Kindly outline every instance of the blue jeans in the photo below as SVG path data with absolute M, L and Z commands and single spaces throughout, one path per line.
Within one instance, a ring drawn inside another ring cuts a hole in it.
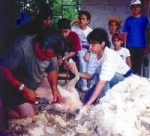
M 92 104 L 94 104 L 95 105 L 99 99 L 103 97 L 104 95 L 105 97 L 106 92 L 115 85 L 121 81 L 123 81 L 125 77 L 122 75 L 118 73 L 115 73 L 114 77 L 109 81 L 106 82 L 105 85 L 99 95 L 96 99 Z M 95 89 L 96 85 L 96 84 L 92 86 L 85 95 L 83 101 L 83 103 L 87 103 L 90 98 L 92 95 Z
M 88 49 L 83 49 L 79 51 L 78 52 L 77 54 L 78 58 L 78 65 L 79 63 L 78 68 L 80 72 L 87 72 L 87 67 L 88 65 L 86 61 L 85 63 L 83 56 L 86 54 L 87 50 Z M 87 84 L 87 79 L 80 78 L 79 83 L 78 81 L 78 86 L 81 87 L 82 86 L 86 86 Z

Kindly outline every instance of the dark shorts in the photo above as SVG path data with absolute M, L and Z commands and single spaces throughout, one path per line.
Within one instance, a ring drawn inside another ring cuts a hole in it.
M 21 91 L 20 90 L 13 87 L 4 79 L 1 80 L 1 76 L 0 79 L 0 89 L 2 101 L 3 105 L 8 107 L 13 108 L 22 104 L 26 102 L 26 100 L 25 100 L 23 95 Z

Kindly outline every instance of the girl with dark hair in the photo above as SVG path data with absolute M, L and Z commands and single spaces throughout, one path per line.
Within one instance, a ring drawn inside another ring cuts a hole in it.
M 132 73 L 131 69 L 129 67 L 117 53 L 113 50 L 108 48 L 110 45 L 110 44 L 107 32 L 103 29 L 99 28 L 96 28 L 89 34 L 87 38 L 89 43 L 89 50 L 96 55 L 90 58 L 88 66 L 87 72 L 79 72 L 80 77 L 86 79 L 92 79 L 95 73 L 96 69 L 98 69 L 98 74 L 96 75 L 97 79 L 95 83 L 96 84 L 92 86 L 85 95 L 84 100 L 85 107 L 87 107 L 91 105 L 92 104 L 96 104 L 99 100 L 100 98 L 104 96 L 106 92 L 116 84 L 123 80 L 127 77 L 131 75 Z M 71 70 L 74 74 L 75 72 L 76 64 L 75 66 L 74 62 L 71 66 Z

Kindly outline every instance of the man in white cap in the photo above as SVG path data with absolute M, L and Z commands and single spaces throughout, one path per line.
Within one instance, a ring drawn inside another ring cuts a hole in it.
M 130 2 L 130 6 L 132 14 L 132 15 L 127 18 L 123 27 L 123 31 L 125 34 L 125 42 L 126 46 L 129 50 L 131 54 L 132 69 L 134 73 L 140 75 L 141 73 L 141 69 L 142 61 L 144 54 L 146 46 L 145 33 L 146 30 L 148 25 L 148 18 L 146 16 L 142 15 L 141 14 L 142 5 L 140 0 L 133 0 Z

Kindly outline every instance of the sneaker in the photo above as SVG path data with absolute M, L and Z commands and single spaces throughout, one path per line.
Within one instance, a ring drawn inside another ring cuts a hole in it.
M 84 92 L 87 92 L 88 91 L 88 87 L 86 86 L 84 86 L 80 89 Z

